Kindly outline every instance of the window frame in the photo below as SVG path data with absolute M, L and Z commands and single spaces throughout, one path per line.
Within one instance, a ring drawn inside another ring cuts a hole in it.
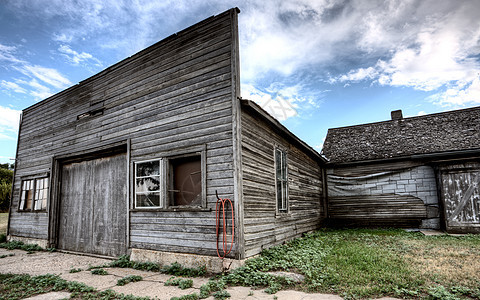
M 19 212 L 46 212 L 48 208 L 50 196 L 50 191 L 51 185 L 49 173 L 43 173 L 45 174 L 40 174 L 22 177 L 21 180 L 20 191 L 20 195 L 18 204 L 18 208 L 17 208 Z M 28 200 L 26 195 L 25 197 L 25 184 L 30 181 L 31 187 L 27 190 L 32 192 L 30 205 L 27 208 Z M 36 209 L 38 202 L 42 203 L 40 209 Z M 41 180 L 44 183 L 40 183 Z
M 275 191 L 276 213 L 283 215 L 289 213 L 290 209 L 289 200 L 289 187 L 288 180 L 289 182 L 288 169 L 288 152 L 283 148 L 275 145 L 274 150 L 274 163 L 275 185 Z M 280 153 L 281 165 L 282 170 L 284 174 L 284 178 L 279 178 L 277 170 L 278 164 L 277 153 Z M 279 183 L 281 186 L 281 199 L 279 199 L 279 195 L 278 193 L 279 187 Z
M 202 155 L 203 150 L 202 152 L 196 152 L 179 155 L 172 156 L 167 158 L 167 162 L 166 167 L 167 167 L 166 190 L 166 200 L 167 208 L 205 208 L 207 203 L 206 202 L 206 169 L 204 155 Z M 201 206 L 195 205 L 196 206 L 190 205 L 172 205 L 173 202 L 172 195 L 170 192 L 171 185 L 173 184 L 173 170 L 172 161 L 181 159 L 186 158 L 197 157 L 195 156 L 200 156 L 201 180 Z
M 164 181 L 161 177 L 165 175 L 165 169 L 164 158 L 157 158 L 159 159 L 148 160 L 144 161 L 134 162 L 134 198 L 133 209 L 144 209 L 148 210 L 165 208 L 163 201 L 162 203 L 163 196 L 165 189 Z M 137 195 L 142 194 L 137 191 L 137 178 L 147 178 L 149 177 L 159 177 L 159 188 L 158 192 L 153 192 L 159 194 L 159 206 L 137 206 Z M 150 162 L 158 162 L 159 166 L 159 175 L 143 176 L 137 176 L 137 164 L 149 163 Z
M 176 151 L 166 152 L 154 159 L 138 161 L 133 163 L 134 171 L 134 187 L 133 192 L 134 196 L 132 208 L 134 210 L 154 210 L 158 211 L 165 210 L 171 211 L 180 210 L 203 210 L 207 209 L 206 166 L 206 147 L 204 146 L 180 150 L 182 151 Z M 176 205 L 178 206 L 171 205 L 171 198 L 169 190 L 171 182 L 173 179 L 171 174 L 172 172 L 172 161 L 184 158 L 192 157 L 196 156 L 200 157 L 201 171 L 201 205 L 189 206 L 191 205 Z M 159 167 L 160 173 L 160 205 L 148 207 L 144 206 L 137 206 L 137 165 L 143 163 L 151 162 L 153 161 L 158 161 L 160 165 Z

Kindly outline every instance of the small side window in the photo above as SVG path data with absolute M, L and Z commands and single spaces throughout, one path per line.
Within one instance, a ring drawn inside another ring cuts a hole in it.
M 22 181 L 21 190 L 20 202 L 19 206 L 19 210 L 28 211 L 39 211 L 46 210 L 47 205 L 48 191 L 49 186 L 48 183 L 48 177 L 39 178 L 24 180 Z
M 287 156 L 286 152 L 276 147 L 275 152 L 275 167 L 276 175 L 275 173 L 276 183 L 276 192 L 277 208 L 278 212 L 288 212 L 288 177 L 287 160 Z

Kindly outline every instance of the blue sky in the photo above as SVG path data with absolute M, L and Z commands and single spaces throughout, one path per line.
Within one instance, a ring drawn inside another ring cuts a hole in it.
M 86 78 L 168 36 L 206 18 L 236 6 L 240 8 L 239 21 L 242 97 L 256 101 L 298 136 L 320 152 L 328 128 L 388 120 L 392 110 L 402 109 L 404 116 L 412 116 L 480 105 L 480 5 L 478 1 L 445 0 L 353 1 L 330 0 L 236 1 L 217 0 L 187 1 L 55 0 L 0 0 L 0 162 L 9 162 L 15 155 L 19 115 L 21 110 Z

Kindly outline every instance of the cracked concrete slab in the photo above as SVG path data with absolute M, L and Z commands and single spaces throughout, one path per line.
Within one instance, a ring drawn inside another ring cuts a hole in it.
M 194 293 L 200 293 L 200 287 L 210 279 L 204 277 L 192 278 L 194 283 L 192 288 L 182 290 L 174 286 L 165 286 L 164 283 L 172 276 L 156 272 L 142 271 L 133 269 L 117 268 L 103 268 L 110 274 L 106 275 L 93 275 L 87 268 L 93 266 L 100 266 L 112 261 L 107 259 L 56 252 L 37 252 L 30 254 L 21 250 L 7 250 L 0 247 L 0 255 L 8 255 L 0 260 L 0 273 L 29 274 L 33 276 L 50 273 L 58 275 L 68 281 L 77 281 L 100 290 L 110 289 L 126 295 L 147 296 L 154 299 L 169 300 L 173 297 L 179 297 L 183 295 Z M 273 299 L 286 300 L 332 300 L 343 299 L 339 296 L 327 294 L 311 294 L 292 290 L 280 291 L 274 295 L 268 294 L 262 289 L 255 289 L 247 287 L 229 287 L 227 290 L 232 299 L 259 300 Z M 68 298 L 70 294 L 47 293 L 29 298 L 37 300 L 48 299 L 61 299 Z M 143 281 L 132 282 L 122 286 L 117 286 L 117 280 L 130 275 L 138 275 L 143 277 Z M 76 273 L 70 273 L 71 269 L 83 269 Z M 208 300 L 214 300 L 210 296 Z M 394 298 L 382 298 L 385 300 Z

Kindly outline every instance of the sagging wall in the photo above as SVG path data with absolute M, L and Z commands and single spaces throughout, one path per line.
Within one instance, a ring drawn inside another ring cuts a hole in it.
M 249 257 L 259 253 L 264 249 L 279 244 L 299 236 L 306 232 L 318 229 L 324 220 L 324 206 L 322 178 L 322 169 L 317 162 L 292 143 L 288 141 L 280 134 L 276 132 L 254 112 L 247 108 L 242 108 L 242 159 L 243 181 L 244 223 L 245 257 Z M 279 213 L 276 209 L 275 174 L 274 150 L 277 145 L 287 151 L 289 209 L 288 213 Z
M 368 164 L 346 167 L 339 166 L 327 169 L 328 203 L 328 215 L 334 225 L 343 226 L 353 225 L 364 226 L 390 226 L 403 227 L 418 226 L 422 228 L 429 228 L 436 229 L 440 228 L 440 214 L 437 193 L 437 188 L 434 169 L 429 166 L 408 162 L 400 162 L 385 164 Z
M 215 191 L 235 201 L 233 165 L 233 104 L 236 100 L 236 86 L 238 82 L 236 58 L 238 54 L 236 18 L 237 10 L 233 9 L 220 15 L 207 19 L 164 40 L 103 71 L 98 74 L 23 111 L 18 144 L 14 188 L 9 230 L 9 235 L 41 239 L 56 239 L 48 231 L 54 232 L 49 220 L 56 217 L 50 212 L 56 190 L 49 189 L 48 208 L 38 211 L 23 211 L 18 209 L 22 179 L 38 176 L 47 176 L 51 187 L 56 183 L 52 181 L 52 167 L 57 162 L 56 158 L 91 152 L 99 148 L 120 143 L 128 146 L 129 185 L 128 242 L 130 247 L 156 250 L 215 255 Z M 135 183 L 134 174 L 135 163 L 202 149 L 206 168 L 206 206 L 200 210 L 178 209 L 136 209 L 133 204 Z

